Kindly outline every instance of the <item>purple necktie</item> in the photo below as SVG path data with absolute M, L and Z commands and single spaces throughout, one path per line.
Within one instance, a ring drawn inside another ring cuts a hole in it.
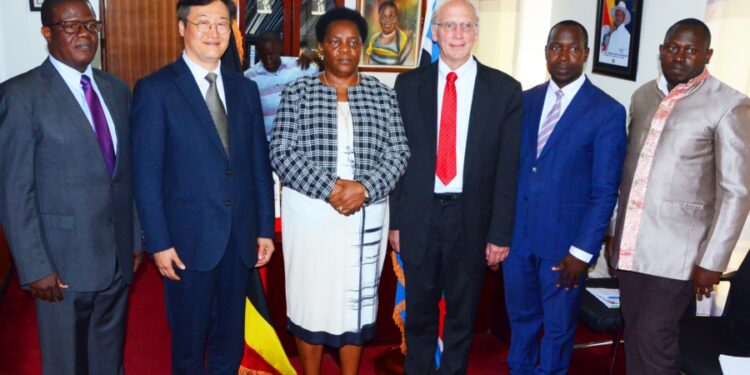
M 81 83 L 91 115 L 93 121 L 95 134 L 101 151 L 107 165 L 110 176 L 113 174 L 116 160 L 112 138 L 104 111 L 99 98 L 91 84 L 91 79 L 86 75 L 82 75 L 81 79 Z

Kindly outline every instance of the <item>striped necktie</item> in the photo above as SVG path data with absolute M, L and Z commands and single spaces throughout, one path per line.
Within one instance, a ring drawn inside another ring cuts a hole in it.
M 557 98 L 553 106 L 547 115 L 538 132 L 537 153 L 537 158 L 538 158 L 552 133 L 561 116 L 561 100 L 563 96 L 563 90 L 559 90 L 555 92 Z

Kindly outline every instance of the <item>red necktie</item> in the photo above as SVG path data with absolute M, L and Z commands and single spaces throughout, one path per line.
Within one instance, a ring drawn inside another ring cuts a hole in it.
M 455 83 L 457 76 L 455 72 L 450 72 L 447 76 L 446 83 L 443 94 L 440 122 L 436 169 L 436 175 L 444 185 L 448 185 L 456 175 L 456 125 L 457 99 Z

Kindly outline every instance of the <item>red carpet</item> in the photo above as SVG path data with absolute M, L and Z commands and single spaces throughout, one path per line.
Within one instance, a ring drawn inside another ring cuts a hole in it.
M 164 308 L 162 284 L 153 262 L 144 262 L 144 269 L 139 271 L 131 293 L 125 354 L 125 370 L 130 375 L 170 374 L 169 332 Z M 21 290 L 15 274 L 0 301 L 0 374 L 29 375 L 41 373 L 40 357 L 34 303 L 29 294 Z M 494 374 L 507 374 L 508 370 L 504 360 L 508 350 L 494 337 L 488 333 L 476 335 L 470 359 L 469 375 Z M 592 375 L 605 374 L 609 364 L 609 346 L 576 351 L 573 357 L 570 374 L 579 375 Z M 394 345 L 377 342 L 364 351 L 361 374 L 374 375 L 374 357 Z M 324 363 L 324 374 L 338 374 L 338 368 L 333 358 L 327 354 Z M 598 334 L 579 328 L 577 342 L 604 338 Z M 292 358 L 293 363 L 299 370 L 297 358 Z M 623 363 L 620 355 L 619 364 Z M 624 374 L 621 368 L 619 374 Z

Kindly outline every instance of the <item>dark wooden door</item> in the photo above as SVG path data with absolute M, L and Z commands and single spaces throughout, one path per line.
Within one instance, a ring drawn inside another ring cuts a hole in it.
M 137 80 L 157 70 L 161 67 L 175 60 L 183 50 L 183 44 L 177 28 L 176 1 L 152 0 L 102 0 L 101 5 L 101 12 L 104 25 L 102 33 L 102 63 L 103 69 L 126 81 L 132 88 Z

